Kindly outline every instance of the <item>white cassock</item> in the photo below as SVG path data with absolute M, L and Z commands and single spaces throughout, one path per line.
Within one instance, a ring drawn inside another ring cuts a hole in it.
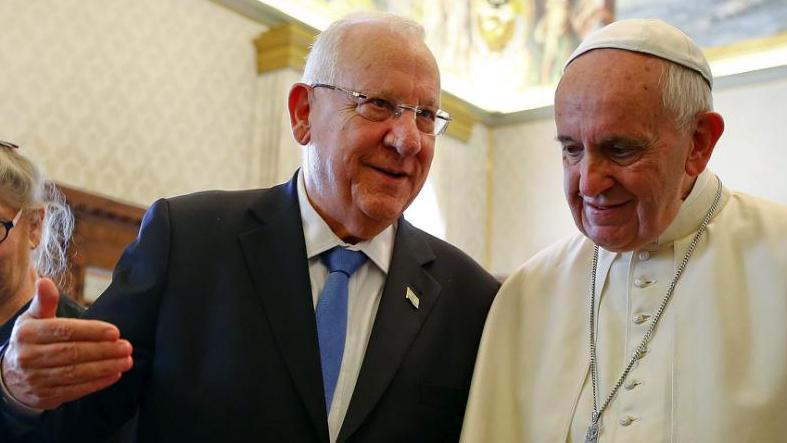
M 696 247 L 648 346 L 648 352 L 636 364 L 601 418 L 600 442 L 787 442 L 787 207 L 724 189 L 719 208 Z M 490 311 L 479 352 L 462 434 L 462 443 L 583 442 L 592 413 L 592 391 L 589 364 L 589 307 L 593 242 L 579 235 L 541 251 L 512 275 L 502 287 Z M 677 216 L 657 242 L 639 250 L 623 253 L 600 250 L 597 277 L 597 344 L 600 404 L 607 396 L 645 332 L 677 268 L 714 199 L 718 180 L 709 170 L 701 174 Z

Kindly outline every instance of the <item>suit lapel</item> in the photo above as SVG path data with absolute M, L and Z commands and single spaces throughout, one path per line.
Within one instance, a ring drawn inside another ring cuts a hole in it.
M 241 234 L 239 238 L 256 291 L 260 297 L 273 334 L 296 387 L 302 398 L 312 422 L 318 432 L 327 441 L 328 429 L 323 397 L 316 325 L 312 301 L 307 257 L 297 197 L 297 176 L 288 183 L 275 188 L 250 210 L 261 223 L 260 227 Z
M 382 396 L 389 385 L 438 298 L 441 288 L 440 284 L 423 269 L 423 265 L 436 259 L 433 252 L 421 233 L 404 220 L 400 219 L 391 263 L 362 366 L 344 422 L 339 435 L 338 442 L 343 442 L 355 432 Z M 419 298 L 418 309 L 405 297 L 409 286 Z

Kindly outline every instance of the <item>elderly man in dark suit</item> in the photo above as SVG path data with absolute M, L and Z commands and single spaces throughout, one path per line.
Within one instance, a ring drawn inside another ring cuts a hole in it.
M 401 215 L 423 186 L 431 163 L 436 136 L 443 132 L 451 117 L 439 109 L 440 85 L 437 63 L 423 41 L 423 28 L 407 19 L 378 14 L 351 16 L 334 24 L 317 39 L 308 59 L 303 82 L 293 85 L 288 99 L 294 137 L 306 149 L 303 166 L 288 183 L 262 190 L 200 193 L 156 202 L 146 214 L 138 239 L 128 248 L 115 271 L 112 285 L 82 320 L 56 319 L 51 309 L 56 299 L 48 281 L 40 281 L 35 302 L 16 326 L 2 363 L 7 413 L 36 415 L 34 424 L 56 441 L 91 441 L 111 431 L 139 408 L 139 442 L 207 441 L 304 442 L 437 442 L 457 440 L 482 327 L 498 282 L 458 249 L 411 226 Z

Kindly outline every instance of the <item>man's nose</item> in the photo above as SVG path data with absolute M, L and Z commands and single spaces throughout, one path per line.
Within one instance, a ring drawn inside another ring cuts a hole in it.
M 583 196 L 592 197 L 598 196 L 611 188 L 614 184 L 614 179 L 612 173 L 612 166 L 609 161 L 602 156 L 586 153 L 579 164 L 580 176 L 579 191 Z
M 400 156 L 415 156 L 421 149 L 421 133 L 417 126 L 415 112 L 410 109 L 399 108 L 397 112 L 389 119 L 390 128 L 386 136 L 386 144 L 396 149 Z

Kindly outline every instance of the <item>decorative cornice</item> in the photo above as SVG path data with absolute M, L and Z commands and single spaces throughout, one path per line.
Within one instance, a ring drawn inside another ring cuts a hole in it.
M 446 134 L 463 142 L 468 142 L 471 136 L 474 125 L 480 123 L 482 119 L 482 111 L 465 101 L 443 90 L 441 100 L 441 108 L 450 114 L 452 120 L 448 126 Z
M 703 50 L 706 57 L 709 61 L 713 61 L 745 54 L 751 54 L 787 45 L 787 32 L 783 32 L 771 36 L 744 40 L 728 45 L 720 47 L 707 48 Z
M 271 28 L 261 34 L 254 42 L 257 50 L 257 68 L 258 74 L 286 68 L 302 71 L 305 65 L 305 59 L 310 46 L 318 32 L 312 28 L 302 24 L 292 22 Z

